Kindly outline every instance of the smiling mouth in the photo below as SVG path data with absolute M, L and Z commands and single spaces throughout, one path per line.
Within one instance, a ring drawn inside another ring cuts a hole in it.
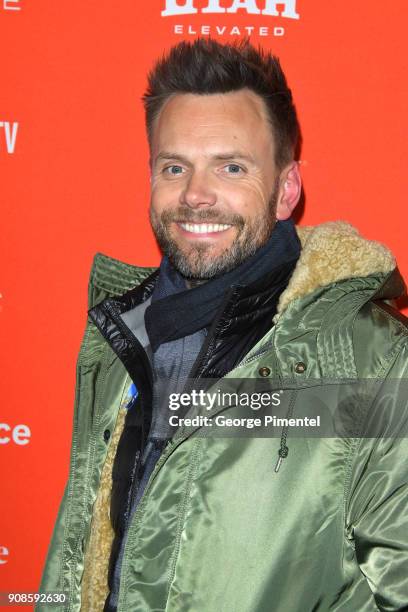
M 194 223 L 179 223 L 180 227 L 184 230 L 192 233 L 199 234 L 204 234 L 222 232 L 232 227 L 232 225 L 228 224 L 216 224 L 200 223 L 202 224 Z

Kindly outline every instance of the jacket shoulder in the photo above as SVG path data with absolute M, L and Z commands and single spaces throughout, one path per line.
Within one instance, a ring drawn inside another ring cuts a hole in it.
M 403 347 L 408 347 L 408 318 L 389 303 L 383 300 L 369 300 L 358 312 L 353 324 L 353 339 L 354 355 L 357 371 L 361 377 L 370 377 L 374 374 L 386 371 L 393 360 Z
M 383 300 L 374 300 L 370 302 L 373 307 L 382 312 L 392 324 L 396 324 L 398 326 L 402 326 L 406 331 L 408 336 L 408 318 L 395 307 L 389 303 Z
M 91 308 L 107 297 L 121 295 L 138 285 L 157 269 L 154 267 L 141 267 L 126 263 L 102 253 L 96 253 L 94 257 L 91 269 L 88 288 L 88 307 Z

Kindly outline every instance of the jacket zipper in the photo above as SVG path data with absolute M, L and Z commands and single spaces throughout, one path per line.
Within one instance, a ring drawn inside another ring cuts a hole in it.
M 143 398 L 144 392 L 140 393 L 143 423 L 142 428 L 142 444 L 135 461 L 134 472 L 128 497 L 125 512 L 125 518 L 126 528 L 128 528 L 128 522 L 131 515 L 132 504 L 137 494 L 140 482 L 143 477 L 143 473 L 139 475 L 145 447 L 150 430 L 151 420 L 149 426 L 149 431 L 145 430 L 146 398 Z M 153 370 L 147 355 L 140 342 L 129 329 L 120 317 L 120 313 L 109 303 L 105 306 L 122 333 L 129 342 L 137 355 L 141 358 L 148 373 L 147 385 L 149 386 L 151 400 L 153 398 Z M 131 377 L 137 389 L 141 386 Z

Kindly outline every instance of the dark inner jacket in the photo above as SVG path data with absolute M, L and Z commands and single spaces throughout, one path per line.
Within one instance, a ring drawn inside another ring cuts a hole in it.
M 269 242 L 241 266 L 220 278 L 185 292 L 170 296 L 161 301 L 167 303 L 160 311 L 160 301 L 155 303 L 149 317 L 145 317 L 147 331 L 155 319 L 160 322 L 159 328 L 166 342 L 178 337 L 206 328 L 207 334 L 189 376 L 190 379 L 209 379 L 220 378 L 235 367 L 272 326 L 279 298 L 288 283 L 300 253 L 300 245 L 292 222 L 278 222 Z M 115 535 L 110 556 L 108 583 L 110 591 L 104 610 L 110 612 L 116 611 L 117 585 L 115 578 L 115 569 L 129 519 L 146 483 L 146 461 L 142 461 L 151 426 L 153 389 L 154 377 L 149 356 L 140 342 L 124 322 L 122 315 L 150 299 L 158 279 L 159 271 L 156 271 L 139 286 L 120 296 L 107 299 L 89 311 L 91 318 L 124 364 L 137 388 L 138 392 L 127 413 L 124 429 L 119 442 L 112 473 L 111 520 Z M 210 304 L 212 297 L 213 309 L 194 308 L 194 301 L 197 295 Z M 156 462 L 167 441 L 163 439 L 156 442 L 154 450 Z M 176 315 L 170 333 L 166 333 L 169 314 L 173 311 Z M 151 334 L 151 343 L 156 350 L 160 342 L 157 334 Z M 177 314 L 182 325 L 177 326 Z M 219 289 L 222 280 L 224 289 Z

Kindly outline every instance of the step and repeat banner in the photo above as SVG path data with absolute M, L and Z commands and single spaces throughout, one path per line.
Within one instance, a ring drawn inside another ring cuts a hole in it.
M 160 256 L 148 223 L 149 179 L 148 156 L 141 99 L 146 83 L 146 74 L 154 60 L 173 44 L 201 36 L 229 42 L 246 37 L 279 55 L 296 102 L 304 139 L 300 156 L 305 198 L 296 220 L 303 225 L 341 219 L 356 225 L 364 236 L 386 243 L 394 252 L 403 275 L 408 278 L 406 207 L 408 95 L 406 27 L 408 8 L 406 0 L 388 2 L 329 0 L 120 0 L 0 0 L 1 89 L 0 94 L 1 240 L 0 317 L 2 355 L 1 376 L 0 451 L 1 466 L 0 591 L 36 591 L 68 471 L 75 379 L 75 362 L 86 319 L 88 276 L 93 256 L 98 251 L 136 265 L 157 265 Z M 398 305 L 407 313 L 404 300 Z

